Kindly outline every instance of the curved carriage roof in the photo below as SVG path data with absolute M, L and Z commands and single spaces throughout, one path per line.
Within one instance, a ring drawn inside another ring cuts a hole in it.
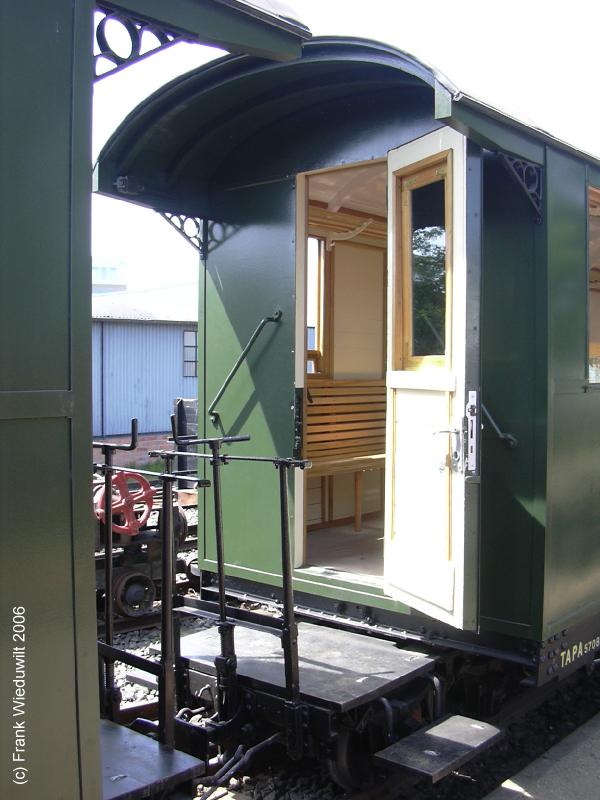
M 506 150 L 542 164 L 544 142 L 571 151 L 589 162 L 600 163 L 538 130 L 519 122 L 459 92 L 449 80 L 415 57 L 385 44 L 353 38 L 320 37 L 304 43 L 302 58 L 285 62 L 271 62 L 247 56 L 229 56 L 210 63 L 173 80 L 136 108 L 114 133 L 99 155 L 96 173 L 96 191 L 137 202 L 159 210 L 203 216 L 207 211 L 198 207 L 198 197 L 227 157 L 248 139 L 292 114 L 298 115 L 320 104 L 346 97 L 360 105 L 360 98 L 381 90 L 415 88 L 431 91 L 435 116 L 480 141 L 483 146 Z

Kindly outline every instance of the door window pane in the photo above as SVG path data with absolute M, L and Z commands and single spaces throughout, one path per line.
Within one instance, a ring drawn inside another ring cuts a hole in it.
M 411 193 L 411 283 L 412 305 L 412 357 L 445 355 L 446 301 L 446 245 L 444 180 L 440 180 L 415 189 Z

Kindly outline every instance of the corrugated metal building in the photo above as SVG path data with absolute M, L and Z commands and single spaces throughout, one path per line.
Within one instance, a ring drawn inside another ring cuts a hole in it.
M 151 433 L 167 431 L 175 397 L 197 398 L 197 322 L 190 320 L 160 319 L 150 313 L 109 301 L 104 297 L 93 297 L 92 349 L 93 391 L 93 436 L 98 437 L 125 434 L 129 431 L 132 417 L 138 417 L 140 433 Z

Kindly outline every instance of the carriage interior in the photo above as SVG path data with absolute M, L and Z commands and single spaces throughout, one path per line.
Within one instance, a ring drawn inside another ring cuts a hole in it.
M 306 302 L 306 367 L 304 456 L 314 464 L 305 476 L 305 568 L 323 573 L 349 573 L 371 584 L 381 581 L 383 573 L 383 535 L 386 405 L 385 375 L 386 359 L 387 170 L 385 160 L 350 167 L 313 173 L 307 176 Z

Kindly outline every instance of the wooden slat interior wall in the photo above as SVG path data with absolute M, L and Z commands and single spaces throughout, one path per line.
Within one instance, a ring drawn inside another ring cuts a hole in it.
M 383 380 L 324 381 L 309 385 L 309 392 L 312 402 L 307 402 L 306 419 L 305 457 L 312 460 L 323 460 L 377 455 L 385 453 L 386 390 Z

